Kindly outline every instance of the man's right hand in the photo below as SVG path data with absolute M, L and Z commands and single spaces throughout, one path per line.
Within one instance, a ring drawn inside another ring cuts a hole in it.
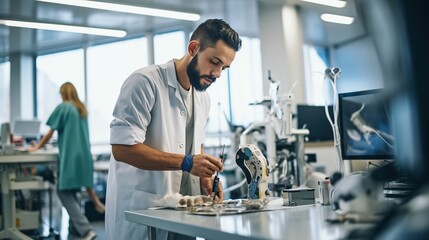
M 223 165 L 220 158 L 217 158 L 210 155 L 204 154 L 195 154 L 193 158 L 193 163 L 192 168 L 190 173 L 193 175 L 206 178 L 209 177 L 213 176 L 213 175 L 216 171 L 221 173 L 223 169 Z

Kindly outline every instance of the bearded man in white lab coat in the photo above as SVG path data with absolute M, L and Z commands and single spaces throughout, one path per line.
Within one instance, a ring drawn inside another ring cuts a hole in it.
M 206 89 L 220 77 L 223 70 L 229 68 L 241 46 L 241 38 L 225 21 L 218 19 L 209 19 L 198 26 L 192 35 L 187 47 L 187 53 L 180 59 L 173 59 L 164 64 L 145 67 L 137 70 L 125 80 L 113 112 L 110 141 L 112 148 L 107 187 L 106 206 L 106 234 L 108 239 L 115 240 L 147 239 L 147 227 L 125 220 L 125 211 L 146 208 L 156 206 L 160 198 L 169 193 L 180 193 L 184 195 L 212 194 L 213 173 L 223 170 L 221 159 L 202 153 L 204 134 L 209 112 L 210 100 Z M 173 234 L 159 230 L 156 239 L 172 238 Z M 220 185 L 218 200 L 223 198 Z

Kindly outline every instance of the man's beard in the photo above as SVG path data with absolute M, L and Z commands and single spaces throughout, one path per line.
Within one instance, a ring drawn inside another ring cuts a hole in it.
M 197 69 L 198 55 L 198 53 L 190 62 L 188 66 L 187 67 L 187 74 L 190 81 L 190 84 L 198 91 L 204 91 L 212 84 L 201 84 L 200 79 L 203 78 L 209 78 L 213 82 L 217 79 L 212 76 L 208 75 L 200 75 L 200 73 Z

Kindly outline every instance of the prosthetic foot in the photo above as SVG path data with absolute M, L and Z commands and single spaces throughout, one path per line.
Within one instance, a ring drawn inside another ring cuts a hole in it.
M 269 173 L 268 162 L 264 156 L 261 152 L 256 146 L 250 144 L 246 144 L 248 145 L 241 146 L 236 153 L 236 162 L 238 166 L 242 169 L 246 177 L 248 185 L 248 198 L 253 199 L 258 199 L 264 202 L 268 201 L 267 197 L 271 194 L 268 189 L 268 179 Z

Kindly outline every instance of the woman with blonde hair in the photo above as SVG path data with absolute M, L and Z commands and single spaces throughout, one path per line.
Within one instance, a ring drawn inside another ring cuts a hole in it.
M 94 202 L 98 211 L 104 211 L 104 206 L 100 201 L 92 188 L 93 184 L 93 161 L 90 149 L 88 123 L 87 117 L 88 113 L 86 107 L 80 100 L 73 84 L 69 82 L 65 82 L 60 88 L 61 97 L 63 102 L 57 106 L 47 121 L 47 125 L 51 127 L 47 134 L 33 147 L 28 150 L 33 151 L 39 149 L 48 142 L 53 135 L 54 131 L 58 130 L 58 146 L 59 150 L 57 195 L 70 216 L 69 225 L 69 233 L 85 239 L 94 239 L 96 235 L 87 219 L 80 209 L 80 203 L 76 194 L 80 192 L 82 187 L 86 187 L 90 197 Z

